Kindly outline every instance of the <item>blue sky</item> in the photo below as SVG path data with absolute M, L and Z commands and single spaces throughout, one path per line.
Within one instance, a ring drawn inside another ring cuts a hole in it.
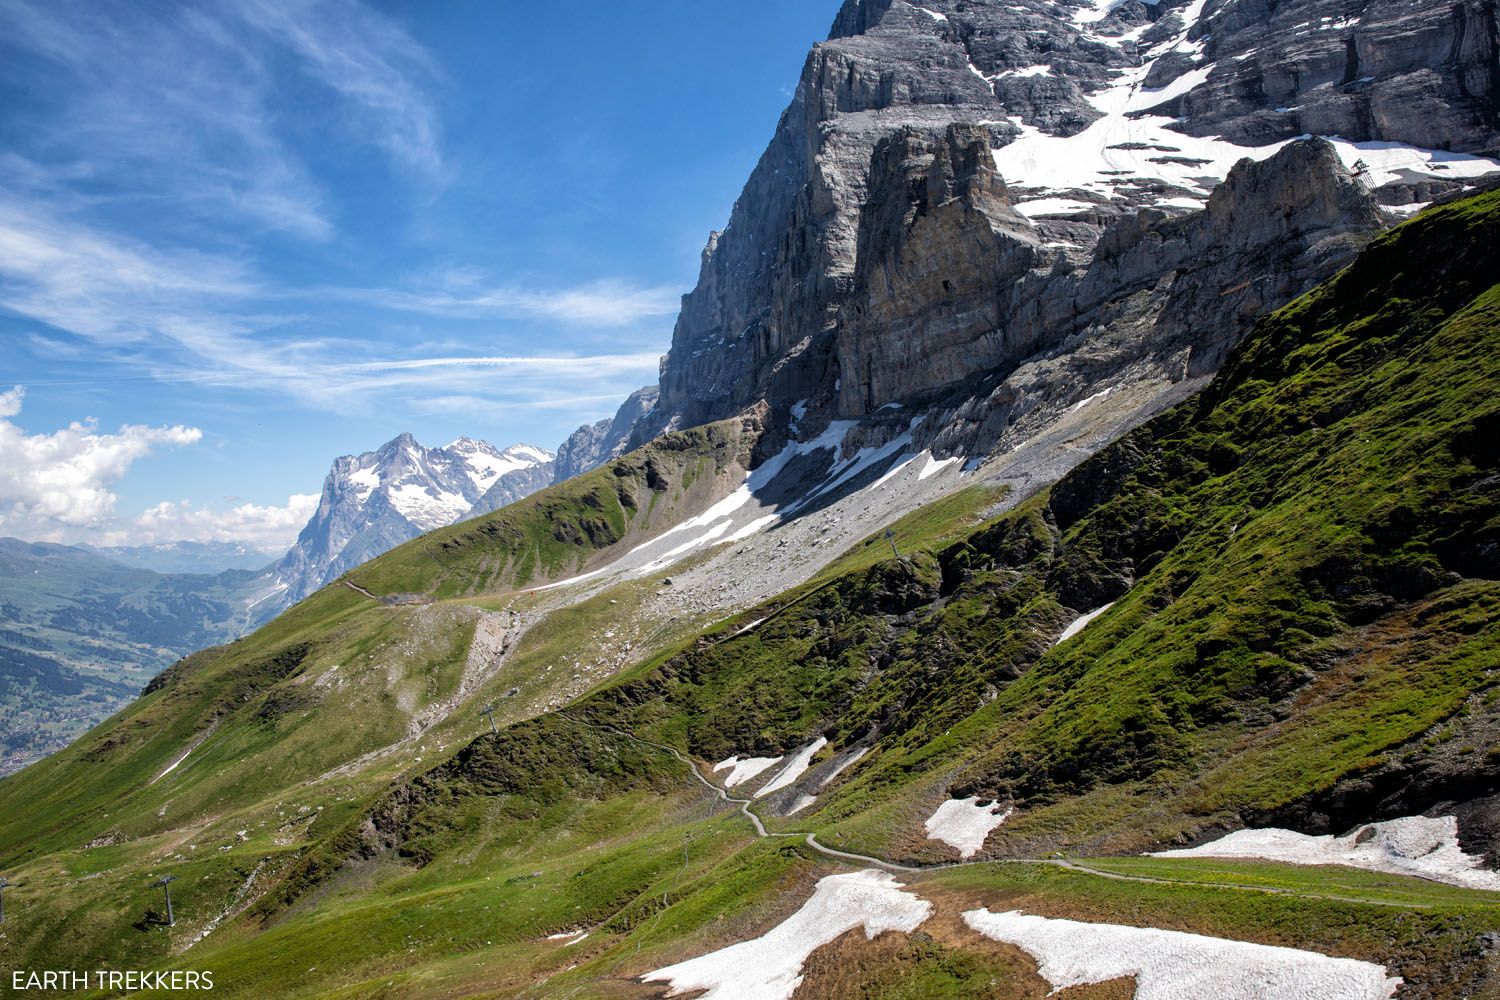
M 579 423 L 605 416 L 635 387 L 654 382 L 681 294 L 691 287 L 708 230 L 721 225 L 793 89 L 808 47 L 827 32 L 836 0 L 659 0 L 655 4 L 294 0 L 177 3 L 0 0 L 0 391 L 0 534 L 65 541 L 133 542 L 235 536 L 272 544 L 293 536 L 334 455 L 371 449 L 405 429 L 430 445 L 466 435 L 553 447 Z

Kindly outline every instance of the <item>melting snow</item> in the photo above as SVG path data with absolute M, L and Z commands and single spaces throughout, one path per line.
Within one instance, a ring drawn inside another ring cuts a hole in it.
M 986 937 L 1020 947 L 1037 961 L 1041 975 L 1057 990 L 1130 976 L 1136 979 L 1135 1000 L 1287 1000 L 1387 1000 L 1402 980 L 1388 977 L 1382 965 L 1305 951 L 1159 929 L 1046 918 L 1013 911 L 995 913 L 980 908 L 963 914 L 966 924 Z
M 705 989 L 704 1000 L 788 1000 L 801 984 L 803 963 L 814 950 L 855 928 L 863 927 L 868 940 L 889 929 L 910 934 L 933 912 L 931 904 L 909 892 L 888 873 L 869 869 L 820 879 L 811 898 L 796 913 L 761 936 L 641 976 L 643 981 L 669 981 L 673 996 Z
M 388 495 L 393 507 L 414 525 L 424 530 L 429 530 L 451 524 L 469 510 L 471 505 L 462 495 L 441 490 L 430 492 L 428 488 L 414 484 L 405 484 L 389 490 Z
M 918 474 L 918 480 L 924 480 L 940 472 L 945 468 L 960 461 L 960 457 L 956 456 L 938 460 L 928 453 L 926 463 Z
M 1096 203 L 1079 201 L 1074 199 L 1048 197 L 1017 202 L 1013 207 L 1021 214 L 1029 218 L 1050 215 L 1067 215 L 1096 209 L 1100 206 Z
M 936 21 L 941 22 L 948 22 L 947 16 L 939 12 L 920 6 L 916 8 Z
M 816 796 L 805 794 L 799 796 L 793 806 L 784 815 L 791 816 L 812 805 L 816 802 Z
M 1347 836 L 1313 836 L 1276 828 L 1238 831 L 1199 847 L 1158 852 L 1152 856 L 1171 858 L 1209 857 L 1262 859 L 1300 865 L 1342 865 L 1375 871 L 1415 876 L 1468 888 L 1500 891 L 1500 872 L 1482 868 L 1482 858 L 1463 853 L 1458 841 L 1457 818 L 1448 816 L 1435 818 L 1409 817 L 1370 824 Z
M 819 782 L 816 787 L 820 790 L 829 784 L 840 774 L 859 760 L 869 752 L 870 747 L 860 747 L 842 760 L 823 778 Z
M 1286 143 L 1243 147 L 1216 137 L 1194 137 L 1172 130 L 1173 117 L 1142 113 L 1182 95 L 1208 80 L 1214 64 L 1195 66 L 1160 88 L 1143 87 L 1155 58 L 1171 51 L 1201 51 L 1200 41 L 1188 42 L 1188 29 L 1198 21 L 1205 3 L 1197 0 L 1183 12 L 1183 31 L 1152 48 L 1140 66 L 1122 72 L 1114 85 L 1088 97 L 1103 117 L 1075 136 L 1053 136 L 1018 121 L 1022 135 L 994 152 L 996 167 L 1009 186 L 1034 189 L 1042 196 L 1026 199 L 1015 207 L 1024 215 L 1066 214 L 1083 210 L 1089 203 L 1067 196 L 1082 190 L 1108 199 L 1132 191 L 1142 179 L 1163 181 L 1205 197 L 1241 158 L 1267 159 Z M 1425 149 L 1392 142 L 1353 142 L 1330 135 L 1343 163 L 1352 169 L 1363 160 L 1362 176 L 1373 187 L 1398 179 L 1415 180 L 1437 177 L 1467 179 L 1500 171 L 1500 161 L 1464 154 Z M 1123 0 L 1098 0 L 1074 14 L 1074 22 L 1085 25 L 1104 19 Z M 1164 206 L 1196 208 L 1198 203 L 1179 192 L 1155 202 Z M 1122 39 L 1097 35 L 1097 40 L 1114 43 Z
M 1099 392 L 1095 393 L 1072 405 L 1067 412 L 1074 412 L 1083 408 L 1093 401 L 1103 398 L 1113 392 L 1113 387 L 1109 387 Z
M 812 756 L 828 743 L 825 737 L 819 737 L 815 741 L 798 751 L 776 776 L 755 794 L 755 798 L 761 798 L 792 784 L 808 769 Z
M 360 468 L 348 476 L 348 482 L 354 485 L 362 501 L 379 484 L 379 476 L 374 468 Z
M 727 768 L 732 768 L 731 772 L 724 782 L 725 788 L 731 788 L 753 778 L 783 759 L 780 755 L 774 758 L 742 758 L 732 756 L 714 765 L 712 770 L 716 773 Z
M 953 799 L 943 802 L 925 822 L 924 826 L 929 839 L 941 841 L 959 850 L 961 858 L 970 858 L 981 850 L 989 833 L 1004 822 L 1013 811 L 1009 808 L 1003 808 L 998 801 L 982 805 L 978 796 L 964 799 Z
M 1055 646 L 1076 635 L 1095 619 L 1112 607 L 1114 602 L 1110 602 L 1103 606 L 1080 616 L 1069 624 L 1053 644 Z

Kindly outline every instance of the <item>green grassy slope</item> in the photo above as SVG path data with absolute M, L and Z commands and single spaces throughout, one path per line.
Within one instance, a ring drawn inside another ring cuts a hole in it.
M 1269 816 L 1314 829 L 1488 795 L 1496 791 L 1500 641 L 1495 442 L 1500 423 L 1500 192 L 1433 209 L 1375 242 L 1346 273 L 1261 323 L 1209 389 L 1098 454 L 1048 491 L 974 526 L 986 498 L 969 495 L 907 518 L 899 560 L 870 539 L 808 584 L 654 656 L 565 709 L 484 734 L 435 727 L 429 745 L 341 769 L 454 688 L 477 610 L 460 600 L 395 609 L 333 586 L 253 636 L 185 663 L 128 712 L 66 752 L 1 784 L 0 860 L 28 885 L 15 898 L 34 917 L 10 942 L 12 961 L 43 966 L 64 954 L 218 970 L 224 992 L 249 996 L 638 995 L 628 977 L 762 931 L 796 907 L 815 878 L 838 868 L 796 838 L 759 840 L 651 739 L 699 759 L 785 752 L 821 734 L 831 741 L 814 765 L 856 745 L 873 749 L 792 819 L 766 818 L 773 831 L 814 831 L 823 843 L 921 863 L 951 860 L 952 851 L 923 837 L 922 820 L 948 795 L 1004 796 L 1018 808 L 986 844 L 990 857 L 1120 854 Z M 1499 988 L 1481 938 L 1500 918 L 1495 895 L 1364 873 L 1233 862 L 1084 857 L 1075 870 L 1041 862 L 978 864 L 909 877 L 940 914 L 919 936 L 869 946 L 852 937 L 807 969 L 817 995 L 963 995 L 983 985 L 1009 997 L 1046 995 L 1031 966 L 963 931 L 956 914 L 973 905 L 1201 931 L 1384 962 L 1422 997 L 1494 996 Z M 568 492 L 426 537 L 354 573 L 370 590 L 464 597 L 579 571 L 622 536 L 601 475 Z M 739 445 L 701 436 L 666 487 L 633 458 L 642 486 L 625 532 L 689 493 Z M 149 876 L 170 866 L 193 877 L 179 930 L 139 926 Z M 1053 646 L 1066 623 L 1111 601 L 1112 607 L 1075 638 Z M 177 770 L 151 784 L 164 762 L 206 730 L 211 734 Z M 551 630 L 538 648 L 560 656 L 568 638 Z M 219 930 L 182 955 L 218 914 Z M 547 935 L 588 929 L 576 945 Z
M 1402 756 L 1408 766 L 1359 801 L 1386 816 L 1495 790 L 1494 699 L 1487 695 L 1497 654 L 1495 442 L 1500 432 L 1500 193 L 1435 210 L 1378 241 L 1340 278 L 1266 320 L 1207 391 L 1097 455 L 1047 493 L 948 548 L 850 571 L 747 635 L 686 652 L 600 696 L 596 716 L 671 740 L 709 760 L 732 751 L 781 752 L 821 731 L 837 746 L 880 741 L 818 818 L 851 843 L 890 850 L 932 850 L 913 841 L 915 789 L 1012 798 L 1024 808 L 1001 834 L 1001 846 L 1024 852 L 1073 844 L 1122 850 L 1250 816 L 1281 813 Z M 1434 731 L 1448 724 L 1467 734 L 1467 751 L 1444 763 L 1441 783 L 1405 781 L 1433 751 Z M 1048 650 L 1067 620 L 1112 601 L 1116 604 L 1078 637 Z
M 426 534 L 347 574 L 376 594 L 416 592 L 444 598 L 490 593 L 556 581 L 582 572 L 594 562 L 603 561 L 628 539 L 632 546 L 671 526 L 736 486 L 748 466 L 761 429 L 754 418 L 721 422 L 663 435 L 639 449 L 586 474 L 541 491 L 496 512 Z

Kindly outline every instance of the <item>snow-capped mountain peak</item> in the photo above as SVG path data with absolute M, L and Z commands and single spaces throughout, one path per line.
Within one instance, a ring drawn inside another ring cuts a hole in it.
M 464 436 L 440 448 L 426 448 L 409 433 L 402 433 L 375 450 L 336 458 L 325 481 L 319 508 L 279 566 L 277 575 L 288 584 L 284 603 L 302 598 L 341 573 L 417 535 L 506 505 L 551 482 L 553 454 L 526 443 L 500 449 L 485 441 Z

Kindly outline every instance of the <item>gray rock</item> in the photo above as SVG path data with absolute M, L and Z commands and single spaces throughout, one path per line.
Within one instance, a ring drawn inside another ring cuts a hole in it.
M 1192 380 L 1211 373 L 1255 320 L 1339 269 L 1368 237 L 1393 221 L 1378 208 L 1432 200 L 1468 185 L 1433 174 L 1403 176 L 1372 193 L 1350 176 L 1326 142 L 1297 143 L 1259 164 L 1242 164 L 1193 212 L 1221 171 L 1173 143 L 1154 139 L 1147 162 L 1104 188 L 1048 190 L 1046 177 L 1001 179 L 987 153 L 1029 131 L 1072 136 L 1101 119 L 1091 97 L 1137 73 L 1136 108 L 1156 89 L 1162 100 L 1147 112 L 1187 136 L 1218 136 L 1249 147 L 1285 143 L 1306 132 L 1472 152 L 1494 152 L 1500 135 L 1495 0 L 1440 4 L 1433 0 L 1236 0 L 1125 2 L 1097 21 L 1093 3 L 1032 0 L 846 0 L 826 40 L 810 52 L 793 97 L 722 231 L 710 235 L 696 286 L 684 301 L 662 369 L 658 404 L 633 426 L 630 447 L 663 432 L 768 407 L 771 450 L 790 433 L 806 438 L 836 416 L 866 421 L 849 440 L 875 446 L 914 426 L 916 444 L 980 453 L 1089 394 L 1140 379 Z M 1039 214 L 1042 196 L 1076 202 L 1058 215 Z M 1131 135 L 1111 149 L 1131 150 Z
M 606 419 L 578 428 L 558 449 L 554 465 L 552 482 L 560 482 L 592 469 L 624 453 L 630 442 L 632 432 L 637 423 L 653 409 L 658 397 L 658 387 L 649 385 L 632 393 L 621 406 L 612 419 Z

